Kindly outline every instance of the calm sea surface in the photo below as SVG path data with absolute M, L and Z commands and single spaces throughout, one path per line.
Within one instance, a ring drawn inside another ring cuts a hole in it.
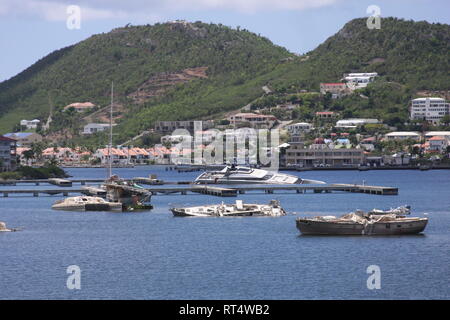
M 153 211 L 137 213 L 73 212 L 51 211 L 50 206 L 62 196 L 43 196 L 37 197 L 12 195 L 8 198 L 0 198 L 0 221 L 5 221 L 9 227 L 24 228 L 21 232 L 0 233 L 0 299 L 413 299 L 450 299 L 450 170 L 431 170 L 427 171 L 315 171 L 295 173 L 307 178 L 323 180 L 332 183 L 363 183 L 399 187 L 399 196 L 384 196 L 343 193 L 319 194 L 247 194 L 238 196 L 245 201 L 265 203 L 276 198 L 290 214 L 282 217 L 204 218 L 174 218 L 168 209 L 172 206 L 193 205 L 233 202 L 236 198 L 223 198 L 201 195 L 160 195 L 152 197 Z M 405 204 L 411 204 L 414 216 L 428 216 L 430 221 L 423 235 L 411 236 L 367 237 L 301 236 L 295 226 L 295 219 L 300 215 L 338 215 L 358 209 L 368 210 L 375 208 L 386 209 Z M 114 173 L 126 178 L 156 173 L 159 178 L 170 181 L 194 179 L 199 173 L 179 173 L 156 166 L 122 169 L 114 169 Z M 81 290 L 69 290 L 66 286 L 67 275 L 66 270 L 69 265 L 78 265 L 81 270 Z M 366 270 L 369 265 L 378 265 L 381 270 L 381 290 L 368 290 L 366 283 L 368 276 Z M 73 178 L 103 178 L 106 174 L 105 169 L 68 169 Z M 50 188 L 45 186 L 22 185 L 17 187 L 0 186 L 0 190 L 14 188 Z

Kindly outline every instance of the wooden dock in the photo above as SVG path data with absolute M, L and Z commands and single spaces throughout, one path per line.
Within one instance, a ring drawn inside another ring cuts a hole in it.
M 235 186 L 228 188 L 216 186 L 194 185 L 175 187 L 154 187 L 143 189 L 149 191 L 154 195 L 162 195 L 179 194 L 183 195 L 194 194 L 201 194 L 224 197 L 232 197 L 249 192 L 270 194 L 279 193 L 294 193 L 298 194 L 311 193 L 326 193 L 339 192 L 362 193 L 377 195 L 398 195 L 398 188 L 392 187 L 374 186 L 351 184 L 333 184 L 329 185 L 312 186 L 298 185 L 268 185 L 246 186 Z M 99 188 L 89 186 L 78 189 L 73 188 L 59 189 L 8 189 L 0 189 L 0 194 L 3 193 L 3 197 L 8 197 L 9 194 L 31 194 L 34 196 L 41 194 L 55 195 L 56 194 L 62 194 L 66 196 L 70 193 L 86 194 L 93 195 L 103 196 L 104 190 Z

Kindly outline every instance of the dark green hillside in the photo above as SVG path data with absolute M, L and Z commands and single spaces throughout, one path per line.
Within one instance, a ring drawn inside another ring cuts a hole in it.
M 419 90 L 449 90 L 450 25 L 408 21 L 394 18 L 383 18 L 380 30 L 368 30 L 365 17 L 351 21 L 317 48 L 305 55 L 297 57 L 266 39 L 248 31 L 232 29 L 221 25 L 181 22 L 119 28 L 105 34 L 96 35 L 75 45 L 53 53 L 15 77 L 0 84 L 0 131 L 8 131 L 22 118 L 47 117 L 51 101 L 57 110 L 70 103 L 88 101 L 104 106 L 109 103 L 110 83 L 114 79 L 116 101 L 122 106 L 120 124 L 115 128 L 117 142 L 121 142 L 152 126 L 155 120 L 178 120 L 216 117 L 220 113 L 238 109 L 264 94 L 260 86 L 268 84 L 274 91 L 274 101 L 288 93 L 296 93 L 301 90 L 318 91 L 320 82 L 337 82 L 345 72 L 379 72 L 378 80 L 366 89 L 327 105 L 320 103 L 311 107 L 315 109 L 332 108 L 347 116 L 379 117 L 393 124 L 406 120 L 408 100 Z M 54 119 L 61 119 L 60 123 L 55 123 L 53 129 L 83 124 L 75 118 L 70 121 L 57 113 Z M 207 73 L 178 81 L 172 80 L 185 75 L 188 68 L 202 68 Z M 138 102 L 132 98 L 140 87 L 152 97 Z M 98 138 L 90 141 L 99 143 L 104 140 Z M 74 126 L 72 133 L 79 129 Z
M 9 130 L 22 116 L 45 117 L 49 111 L 49 97 L 58 109 L 72 102 L 90 101 L 103 106 L 109 102 L 109 91 L 111 79 L 115 81 L 116 94 L 119 99 L 131 93 L 152 76 L 165 72 L 177 72 L 187 68 L 200 67 L 208 67 L 207 74 L 213 86 L 217 85 L 214 79 L 220 77 L 230 79 L 236 84 L 242 84 L 259 74 L 272 69 L 281 59 L 291 55 L 286 49 L 274 45 L 268 40 L 245 30 L 235 30 L 224 26 L 199 23 L 172 23 L 120 28 L 105 34 L 96 35 L 71 47 L 53 53 L 13 78 L 0 84 L 0 131 Z

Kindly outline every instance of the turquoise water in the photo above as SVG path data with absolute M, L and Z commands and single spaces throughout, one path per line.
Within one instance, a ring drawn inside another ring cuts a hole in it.
M 51 211 L 50 205 L 61 196 L 42 196 L 37 198 L 13 195 L 0 199 L 0 221 L 5 221 L 9 227 L 22 227 L 22 232 L 0 233 L 0 299 L 412 299 L 450 299 L 450 170 L 431 170 L 427 171 L 322 171 L 297 173 L 305 178 L 322 180 L 332 183 L 362 183 L 399 187 L 399 196 L 384 196 L 342 193 L 320 194 L 247 194 L 238 196 L 246 202 L 265 202 L 277 198 L 290 214 L 282 217 L 210 218 L 174 218 L 168 210 L 170 206 L 233 202 L 236 198 L 220 198 L 202 195 L 161 195 L 153 197 L 154 210 L 140 213 L 74 212 Z M 357 209 L 388 208 L 405 204 L 411 205 L 415 216 L 427 216 L 430 220 L 424 234 L 415 236 L 373 237 L 321 237 L 301 236 L 295 226 L 295 218 L 300 215 L 325 214 L 339 215 Z M 122 177 L 146 176 L 152 172 L 165 180 L 192 180 L 199 172 L 179 173 L 155 166 L 113 170 Z M 365 269 L 370 265 L 378 265 L 381 270 L 381 290 L 368 290 L 366 284 L 368 276 Z M 77 264 L 81 270 L 81 290 L 68 290 L 66 267 Z M 102 169 L 69 169 L 69 173 L 75 178 L 102 178 L 107 173 Z M 13 188 L 10 186 L 0 186 L 0 190 Z M 21 188 L 35 188 L 22 184 Z

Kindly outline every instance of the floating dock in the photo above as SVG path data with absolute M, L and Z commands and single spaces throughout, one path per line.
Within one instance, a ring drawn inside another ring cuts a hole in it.
M 339 192 L 362 193 L 377 195 L 398 195 L 398 188 L 394 187 L 376 186 L 349 184 L 332 184 L 330 185 L 309 186 L 301 185 L 268 185 L 246 186 L 235 186 L 227 188 L 216 186 L 192 185 L 176 187 L 154 187 L 143 189 L 150 192 L 154 195 L 163 194 L 161 195 L 178 194 L 185 195 L 194 193 L 224 197 L 233 197 L 239 194 L 244 194 L 248 192 L 272 194 L 276 192 L 304 194 L 302 193 L 326 193 Z M 100 188 L 88 186 L 80 189 L 71 188 L 61 189 L 4 189 L 0 189 L 0 194 L 3 193 L 3 197 L 8 197 L 9 194 L 31 194 L 34 196 L 41 194 L 55 195 L 56 194 L 62 194 L 66 196 L 70 193 L 86 194 L 102 196 L 105 191 Z

